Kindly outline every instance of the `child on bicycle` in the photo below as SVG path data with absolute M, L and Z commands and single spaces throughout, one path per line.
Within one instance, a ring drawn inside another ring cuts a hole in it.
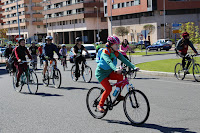
M 19 87 L 19 80 L 22 73 L 27 70 L 28 66 L 27 67 L 27 63 L 20 64 L 20 62 L 25 61 L 26 61 L 26 59 L 25 55 L 27 54 L 30 60 L 31 59 L 32 61 L 32 56 L 30 54 L 28 50 L 25 46 L 25 39 L 21 38 L 18 40 L 18 42 L 19 46 L 15 48 L 15 54 L 16 60 L 15 58 L 14 64 L 18 71 L 17 76 L 16 88 L 17 87 Z
M 190 46 L 194 52 L 198 55 L 198 52 L 197 51 L 190 40 L 189 39 L 189 33 L 185 32 L 182 34 L 182 38 L 179 40 L 178 41 L 176 45 L 177 54 L 181 57 L 182 57 L 182 66 L 185 71 L 186 69 L 187 74 L 189 74 L 188 69 L 188 68 L 190 65 L 191 61 L 188 61 L 186 68 L 185 69 L 186 61 L 187 60 L 191 60 L 191 59 L 188 55 L 187 57 L 188 46 Z
M 67 50 L 66 46 L 67 45 L 63 44 L 60 46 L 62 47 L 59 52 L 63 57 L 63 59 L 66 65 Z M 61 64 L 62 66 L 62 62 L 61 60 Z
M 100 56 L 100 59 L 95 72 L 95 75 L 97 79 L 105 89 L 105 90 L 102 95 L 101 99 L 98 106 L 97 107 L 100 112 L 104 112 L 104 110 L 103 106 L 105 101 L 109 95 L 112 90 L 112 87 L 110 83 L 109 84 L 109 80 L 117 80 L 117 82 L 122 81 L 123 79 L 123 75 L 120 73 L 122 72 L 121 70 L 116 68 L 117 62 L 117 58 L 127 65 L 128 66 L 134 69 L 140 70 L 137 68 L 130 62 L 119 52 L 118 51 L 118 46 L 120 43 L 120 41 L 118 37 L 114 36 L 109 36 L 107 39 L 106 47 L 102 52 Z M 117 98 L 118 101 L 120 101 L 124 99 L 124 97 L 120 95 Z M 120 84 L 116 87 L 121 87 L 122 84 Z

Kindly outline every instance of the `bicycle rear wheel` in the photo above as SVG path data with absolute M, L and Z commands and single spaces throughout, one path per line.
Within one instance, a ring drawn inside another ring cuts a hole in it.
M 61 79 L 62 81 L 60 70 L 56 68 L 56 69 L 53 70 L 53 83 L 55 87 L 55 88 L 59 88 L 61 84 Z
M 199 64 L 195 64 L 193 67 L 193 75 L 196 81 L 199 82 L 200 82 L 200 65 Z
M 46 86 L 50 85 L 49 84 L 49 75 L 48 68 L 46 72 L 44 76 L 42 71 L 42 77 L 45 76 L 43 80 L 43 84 Z
M 105 111 L 106 112 L 102 113 L 97 109 L 97 105 L 98 105 L 101 98 L 101 96 L 104 91 L 103 89 L 96 87 L 94 87 L 90 89 L 87 94 L 86 101 L 87 108 L 90 114 L 95 118 L 100 119 L 104 117 L 107 113 L 108 109 L 108 100 L 107 98 L 104 105 L 104 109 Z
M 17 77 L 17 73 L 16 71 L 13 75 L 13 87 L 16 92 L 21 92 L 22 88 L 21 86 L 21 82 L 19 82 L 19 87 L 16 87 Z
M 174 73 L 175 71 L 175 75 L 178 80 L 183 80 L 185 77 L 185 72 L 184 71 L 181 63 L 177 63 L 175 66 Z
M 73 81 L 76 81 L 75 72 L 76 66 L 74 64 L 71 69 L 71 76 Z
M 92 77 L 92 70 L 89 66 L 85 65 L 84 72 L 82 74 L 84 81 L 88 83 L 89 82 L 91 81 Z
M 35 94 L 37 93 L 38 89 L 38 79 L 36 73 L 34 71 L 30 71 L 29 76 L 29 80 L 28 85 L 30 93 Z
M 124 112 L 128 120 L 133 124 L 138 125 L 142 124 L 148 119 L 150 112 L 150 106 L 147 98 L 144 93 L 138 90 L 133 90 L 129 92 L 128 92 L 125 97 L 125 99 L 123 105 Z

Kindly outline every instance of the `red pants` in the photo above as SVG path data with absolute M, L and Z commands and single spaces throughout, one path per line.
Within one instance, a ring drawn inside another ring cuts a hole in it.
M 21 64 L 15 63 L 15 67 L 16 67 L 18 71 L 17 76 L 17 81 L 19 82 L 20 77 L 24 71 L 26 71 L 28 67 L 26 63 Z
M 101 81 L 101 85 L 105 88 L 105 90 L 102 95 L 101 99 L 99 103 L 100 106 L 103 106 L 105 101 L 109 95 L 112 90 L 112 86 L 110 84 L 109 80 L 117 80 L 117 82 L 124 80 L 123 79 L 123 75 L 119 74 L 118 74 L 113 71 L 109 76 L 109 77 L 106 78 Z M 117 85 L 117 87 L 121 87 L 122 84 L 118 84 L 120 85 Z

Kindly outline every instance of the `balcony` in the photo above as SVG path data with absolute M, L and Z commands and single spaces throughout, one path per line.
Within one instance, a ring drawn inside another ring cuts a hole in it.
M 43 21 L 34 21 L 33 20 L 32 25 L 44 25 Z
M 36 7 L 32 7 L 33 12 L 34 11 L 38 10 L 42 10 L 45 9 L 41 6 L 34 6 Z
M 18 23 L 14 23 L 16 24 L 5 24 L 4 23 L 3 28 L 8 28 L 11 27 L 9 28 L 18 27 Z M 19 24 L 21 25 L 19 26 L 25 26 L 29 25 L 29 22 L 24 22 Z
M 32 0 L 32 3 L 39 3 L 43 1 L 44 0 Z
M 84 15 L 85 18 L 88 18 L 97 17 L 97 12 L 85 12 Z M 98 17 L 104 17 L 104 13 L 98 13 Z
M 33 14 L 33 17 L 36 18 L 43 18 L 45 16 L 42 14 Z
M 93 6 L 99 7 L 103 7 L 103 2 L 102 1 L 98 2 L 97 1 L 95 2 L 84 2 L 84 7 L 95 7 Z

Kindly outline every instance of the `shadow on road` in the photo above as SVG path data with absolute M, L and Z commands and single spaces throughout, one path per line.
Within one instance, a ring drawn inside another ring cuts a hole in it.
M 72 87 L 60 87 L 59 89 L 74 90 L 88 90 L 90 89 L 84 88 Z
M 54 96 L 64 96 L 62 95 L 57 94 L 43 93 L 39 93 L 33 94 L 26 92 L 21 92 L 21 94 L 29 95 L 33 95 L 45 97 Z
M 108 122 L 109 123 L 114 123 L 124 125 L 128 125 L 141 128 L 154 129 L 159 131 L 163 133 L 175 133 L 173 132 L 182 133 L 196 133 L 198 132 L 190 131 L 186 131 L 190 128 L 185 128 L 167 127 L 155 124 L 151 124 L 147 123 L 140 125 L 139 126 L 133 125 L 129 122 L 127 122 L 115 120 L 101 119 Z
M 160 79 L 158 78 L 137 78 L 137 77 L 134 79 L 141 79 L 145 80 L 152 79 Z

